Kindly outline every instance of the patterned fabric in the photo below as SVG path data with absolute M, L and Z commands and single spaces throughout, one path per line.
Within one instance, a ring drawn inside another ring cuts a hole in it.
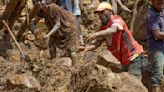
M 148 65 L 148 60 L 147 56 L 146 58 L 144 54 L 140 54 L 138 57 L 133 60 L 132 60 L 128 66 L 129 67 L 126 67 L 127 70 L 130 75 L 132 75 L 136 76 L 137 79 L 141 80 L 142 78 L 142 73 L 141 73 L 144 68 Z
M 50 38 L 56 45 L 58 47 L 61 49 L 66 49 L 70 48 L 76 44 L 78 40 L 79 37 L 77 33 L 77 29 L 76 20 L 74 16 L 72 14 L 56 5 L 57 4 L 53 4 L 49 5 L 49 7 L 48 11 L 46 11 L 46 13 L 41 10 L 38 12 L 37 16 L 42 17 L 40 18 L 45 18 L 45 21 L 48 28 L 50 31 L 53 28 L 56 22 L 56 20 L 58 20 L 59 19 L 61 23 L 61 26 L 59 30 L 54 34 L 52 34 L 52 36 Z

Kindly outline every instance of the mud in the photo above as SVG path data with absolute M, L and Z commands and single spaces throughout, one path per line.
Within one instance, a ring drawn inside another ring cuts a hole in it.
M 145 86 L 138 80 L 133 76 L 129 75 L 126 73 L 112 71 L 111 67 L 106 67 L 103 65 L 94 64 L 99 60 L 100 63 L 102 59 L 97 59 L 97 56 L 102 53 L 106 49 L 104 45 L 98 49 L 92 52 L 88 52 L 87 54 L 83 55 L 81 53 L 77 53 L 76 61 L 72 61 L 68 58 L 59 58 L 60 55 L 58 54 L 56 59 L 50 60 L 49 55 L 47 48 L 47 39 L 43 38 L 47 31 L 44 26 L 42 22 L 37 25 L 38 29 L 33 32 L 29 31 L 26 32 L 19 43 L 26 55 L 25 59 L 22 58 L 20 53 L 11 39 L 5 39 L 3 33 L 2 35 L 0 30 L 0 88 L 0 92 L 148 92 Z M 97 16 L 93 14 L 94 9 L 91 8 L 89 9 L 83 6 L 82 11 L 84 14 L 82 15 L 81 28 L 84 35 L 96 31 L 100 26 L 100 21 Z M 14 29 L 15 33 L 17 33 L 18 29 Z M 116 59 L 111 58 L 110 61 L 114 61 Z M 57 50 L 57 54 L 61 52 L 60 50 Z M 19 30 L 19 25 L 18 28 Z

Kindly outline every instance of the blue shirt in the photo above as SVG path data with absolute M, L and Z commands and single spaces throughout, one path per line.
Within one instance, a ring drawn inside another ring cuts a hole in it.
M 81 15 L 81 11 L 79 5 L 80 1 L 79 3 L 79 0 L 76 0 L 76 12 L 75 10 L 76 15 Z
M 148 47 L 149 51 L 164 51 L 164 40 L 155 39 L 155 38 L 152 31 L 158 30 L 162 32 L 164 32 L 164 10 L 163 8 L 162 12 L 157 12 L 157 10 L 152 7 L 148 10 L 148 11 L 146 23 L 147 29 L 148 30 L 147 33 L 148 43 Z
M 72 0 L 57 0 L 56 3 L 58 5 L 62 7 L 72 13 L 73 13 L 72 2 Z

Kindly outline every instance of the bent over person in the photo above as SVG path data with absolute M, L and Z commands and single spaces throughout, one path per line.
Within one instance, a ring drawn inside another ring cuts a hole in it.
M 75 46 L 77 43 L 79 38 L 77 33 L 77 29 L 76 20 L 74 16 L 73 15 L 62 8 L 53 3 L 52 4 L 48 4 L 44 1 L 46 0 L 40 0 L 42 1 L 38 1 L 38 3 L 34 5 L 34 7 L 29 16 L 30 23 L 32 27 L 29 28 L 32 30 L 33 30 L 36 28 L 34 27 L 39 20 L 40 18 L 44 18 L 45 20 L 46 25 L 48 29 L 49 30 L 50 30 L 48 34 L 44 36 L 46 37 L 44 38 L 49 38 L 49 49 L 51 57 L 51 59 L 55 58 L 56 56 L 56 47 L 60 48 L 62 50 L 65 52 L 64 56 L 72 57 L 71 56 L 72 50 Z M 21 29 L 18 34 L 17 37 L 20 38 L 22 34 L 23 34 L 27 24 L 27 19 L 23 25 L 22 25 Z M 30 20 L 34 18 L 32 17 L 35 17 L 35 20 Z
M 111 5 L 109 3 L 103 2 L 101 3 L 100 3 L 96 11 L 94 12 L 97 13 L 101 19 L 102 25 L 99 32 L 93 33 L 89 35 L 88 34 L 88 39 L 91 40 L 96 39 L 96 40 L 92 45 L 88 46 L 81 46 L 80 45 L 79 50 L 83 51 L 83 53 L 93 50 L 97 48 L 105 41 L 106 41 L 107 45 L 107 49 L 117 58 L 129 73 L 130 74 L 135 76 L 139 79 L 142 79 L 141 72 L 143 65 L 142 65 L 146 59 L 143 53 L 143 48 L 133 37 L 126 24 L 121 17 L 117 15 L 113 15 L 112 10 L 113 10 Z

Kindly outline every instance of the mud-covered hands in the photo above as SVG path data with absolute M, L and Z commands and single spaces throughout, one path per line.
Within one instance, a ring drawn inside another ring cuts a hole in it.
M 79 46 L 78 49 L 81 54 L 84 55 L 94 47 L 90 46 Z
M 88 34 L 86 38 L 86 41 L 90 41 L 94 40 L 97 36 L 97 33 L 90 33 L 92 34 Z
M 87 46 L 79 46 L 78 49 L 80 52 L 87 52 L 88 51 L 86 47 Z

